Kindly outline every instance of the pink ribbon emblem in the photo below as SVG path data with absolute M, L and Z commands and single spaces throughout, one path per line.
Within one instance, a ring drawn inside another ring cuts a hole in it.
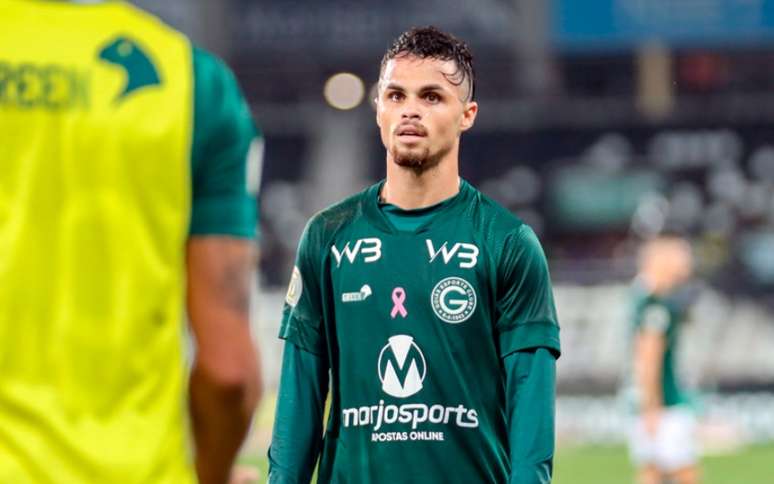
M 404 306 L 403 302 L 404 303 L 406 299 L 406 293 L 404 289 L 400 287 L 396 287 L 392 293 L 392 300 L 394 304 L 391 313 L 391 318 L 395 319 L 399 315 L 404 318 L 407 317 L 407 311 Z

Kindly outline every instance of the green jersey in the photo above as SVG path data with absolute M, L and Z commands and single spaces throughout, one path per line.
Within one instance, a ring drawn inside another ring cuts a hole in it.
M 675 356 L 678 342 L 681 323 L 685 316 L 684 304 L 680 303 L 677 298 L 668 296 L 662 297 L 649 293 L 640 284 L 635 284 L 633 291 L 633 314 L 632 319 L 635 333 L 643 329 L 657 331 L 663 334 L 665 339 L 665 350 L 663 356 L 661 377 L 663 401 L 664 406 L 671 406 L 685 403 L 686 399 L 678 381 L 675 365 Z
M 509 468 L 502 358 L 515 351 L 544 346 L 559 354 L 559 330 L 545 257 L 533 230 L 464 181 L 458 194 L 438 208 L 437 214 L 410 232 L 397 230 L 378 205 L 380 183 L 312 217 L 302 237 L 284 311 L 280 335 L 304 350 L 323 356 L 331 368 L 331 407 L 318 470 L 319 482 L 379 483 L 442 482 L 446 483 L 507 482 Z

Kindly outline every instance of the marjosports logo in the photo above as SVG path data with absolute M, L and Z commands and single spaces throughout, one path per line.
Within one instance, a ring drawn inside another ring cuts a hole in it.
M 371 426 L 373 431 L 371 438 L 373 442 L 412 441 L 421 440 L 444 441 L 444 433 L 440 431 L 429 431 L 419 428 L 422 424 L 441 425 L 455 425 L 462 428 L 477 428 L 479 424 L 477 410 L 468 408 L 461 404 L 456 405 L 419 403 L 408 403 L 400 405 L 391 404 L 380 398 L 378 403 L 356 407 L 342 408 L 342 419 L 344 428 L 352 427 Z M 387 343 L 378 354 L 378 374 L 382 390 L 389 395 L 398 398 L 406 398 L 417 394 L 422 390 L 428 367 L 424 354 L 411 335 L 397 335 L 389 338 Z M 385 425 L 397 425 L 396 431 L 378 432 Z
M 431 305 L 436 315 L 445 322 L 454 324 L 466 321 L 475 311 L 477 299 L 475 289 L 465 280 L 458 277 L 449 277 L 440 281 L 434 288 L 431 294 Z
M 421 350 L 416 344 L 411 336 L 405 335 L 397 335 L 391 337 L 381 351 L 378 360 L 378 372 L 383 391 L 392 396 L 400 398 L 406 398 L 419 392 L 422 388 L 422 383 L 425 379 L 427 367 L 425 358 Z

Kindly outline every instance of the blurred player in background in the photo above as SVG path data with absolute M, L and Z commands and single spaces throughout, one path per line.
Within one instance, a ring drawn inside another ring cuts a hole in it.
M 543 483 L 551 480 L 554 439 L 554 399 L 555 359 L 560 355 L 559 331 L 545 256 L 533 230 L 459 177 L 459 136 L 473 126 L 477 114 L 472 57 L 465 43 L 434 28 L 419 28 L 402 34 L 382 59 L 377 101 L 377 122 L 386 151 L 387 179 L 313 216 L 302 236 L 284 310 L 280 336 L 286 340 L 273 438 L 269 453 L 271 483 L 308 482 L 319 455 L 318 482 L 350 483 Z M 331 408 L 324 441 L 322 435 L 324 405 L 331 373 Z
M 68 2 L 0 0 L 0 343 L 0 483 L 194 483 L 225 483 L 260 394 L 259 368 L 248 322 L 249 288 L 254 262 L 252 238 L 256 228 L 255 196 L 261 146 L 251 116 L 233 75 L 221 61 L 192 45 L 187 38 L 148 15 L 122 2 Z M 197 350 L 188 388 L 185 348 L 185 304 Z M 186 388 L 190 393 L 190 420 L 187 410 Z
M 638 469 L 638 479 L 641 484 L 660 484 L 667 478 L 679 484 L 690 484 L 698 482 L 697 455 L 695 436 L 695 417 L 688 407 L 686 396 L 678 381 L 675 365 L 676 351 L 680 329 L 685 317 L 686 305 L 679 296 L 681 288 L 691 276 L 693 263 L 691 249 L 687 241 L 676 236 L 660 236 L 646 243 L 641 250 L 638 275 L 634 284 L 634 323 L 633 380 L 638 412 L 630 437 L 630 451 Z

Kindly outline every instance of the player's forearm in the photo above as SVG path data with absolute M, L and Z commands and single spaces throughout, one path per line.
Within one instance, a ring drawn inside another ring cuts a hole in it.
M 196 469 L 200 484 L 219 484 L 228 482 L 231 469 L 239 449 L 247 434 L 254 411 L 259 397 L 260 385 L 256 371 L 246 370 L 241 377 L 226 379 L 211 372 L 203 365 L 197 362 L 193 368 L 190 381 L 190 406 L 195 447 Z
M 656 369 L 650 369 L 643 372 L 641 379 L 641 388 L 642 398 L 641 403 L 643 411 L 658 411 L 663 405 L 663 399 L 660 384 L 659 376 L 655 370 Z
M 505 358 L 507 412 L 511 467 L 510 484 L 539 484 L 551 482 L 554 447 L 555 360 L 550 351 L 544 348 L 539 348 L 533 351 L 522 351 L 513 353 Z
M 323 358 L 300 349 L 293 343 L 287 342 L 285 346 L 272 440 L 269 452 L 269 484 L 286 484 L 309 483 L 321 448 L 321 443 L 325 402 L 328 389 L 328 366 Z
M 637 340 L 636 349 L 636 359 L 635 366 L 637 373 L 637 382 L 639 387 L 640 397 L 640 404 L 643 411 L 656 411 L 663 406 L 663 398 L 661 386 L 663 351 L 663 343 L 660 336 L 645 333 L 640 335 Z
M 254 260 L 252 242 L 243 239 L 217 236 L 199 236 L 189 240 L 187 256 L 188 277 L 187 282 L 189 321 L 196 344 L 196 355 L 190 379 L 190 406 L 196 455 L 196 466 L 200 484 L 223 483 L 227 482 L 233 461 L 246 435 L 261 389 L 257 349 L 253 343 L 250 327 L 250 282 L 253 275 Z

